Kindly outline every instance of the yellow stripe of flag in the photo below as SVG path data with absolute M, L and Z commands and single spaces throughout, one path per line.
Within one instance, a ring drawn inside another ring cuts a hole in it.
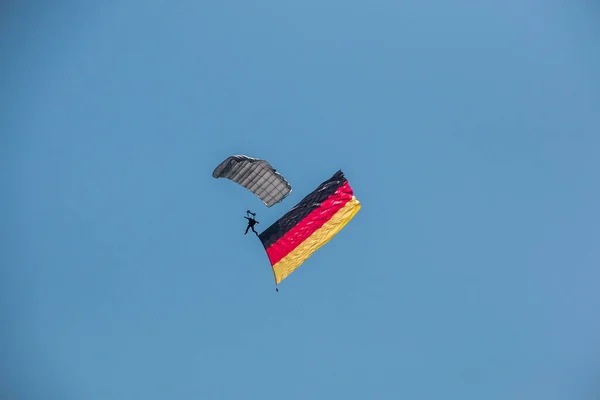
M 317 250 L 333 238 L 355 215 L 361 208 L 360 202 L 354 196 L 346 204 L 323 225 L 291 252 L 273 266 L 276 282 L 278 284 L 290 274 Z

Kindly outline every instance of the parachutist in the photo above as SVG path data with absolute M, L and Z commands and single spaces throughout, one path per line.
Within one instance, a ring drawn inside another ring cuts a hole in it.
M 258 232 L 254 229 L 254 225 L 259 223 L 258 221 L 253 218 L 257 215 L 248 210 L 247 213 L 248 214 L 252 215 L 252 217 L 245 216 L 244 218 L 248 219 L 248 225 L 244 234 L 246 235 L 247 234 L 249 229 L 253 229 L 252 230 L 258 237 Z

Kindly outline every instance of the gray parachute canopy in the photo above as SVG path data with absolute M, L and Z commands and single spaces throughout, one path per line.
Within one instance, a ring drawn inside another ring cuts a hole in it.
M 289 195 L 292 190 L 291 186 L 285 178 L 277 172 L 268 162 L 264 160 L 243 155 L 234 155 L 227 158 L 216 167 L 211 175 L 215 178 L 225 178 L 237 183 L 254 193 L 268 208 L 280 202 Z

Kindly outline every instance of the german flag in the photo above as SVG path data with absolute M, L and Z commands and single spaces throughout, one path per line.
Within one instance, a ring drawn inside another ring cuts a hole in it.
M 277 285 L 297 268 L 318 249 L 334 237 L 355 215 L 359 211 L 361 204 L 356 198 L 341 169 L 329 179 L 322 183 L 288 212 L 259 235 L 272 266 Z

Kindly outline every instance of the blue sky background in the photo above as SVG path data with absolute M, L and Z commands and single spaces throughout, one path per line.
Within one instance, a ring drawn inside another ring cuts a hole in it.
M 105 2 L 26 2 L 4 5 L 0 19 L 0 118 L 2 173 L 0 388 L 3 399 L 85 400 L 230 399 L 358 399 L 591 400 L 600 398 L 600 209 L 600 46 L 600 8 L 575 1 L 538 0 L 468 1 L 193 1 L 116 0 Z M 256 236 L 244 236 L 246 208 L 258 212 L 261 231 L 341 167 L 364 206 L 353 221 L 274 291 L 273 276 L 265 253 Z M 211 178 L 212 169 L 227 156 L 238 152 L 267 159 L 292 183 L 294 191 L 284 203 L 267 210 L 255 196 L 231 182 Z

